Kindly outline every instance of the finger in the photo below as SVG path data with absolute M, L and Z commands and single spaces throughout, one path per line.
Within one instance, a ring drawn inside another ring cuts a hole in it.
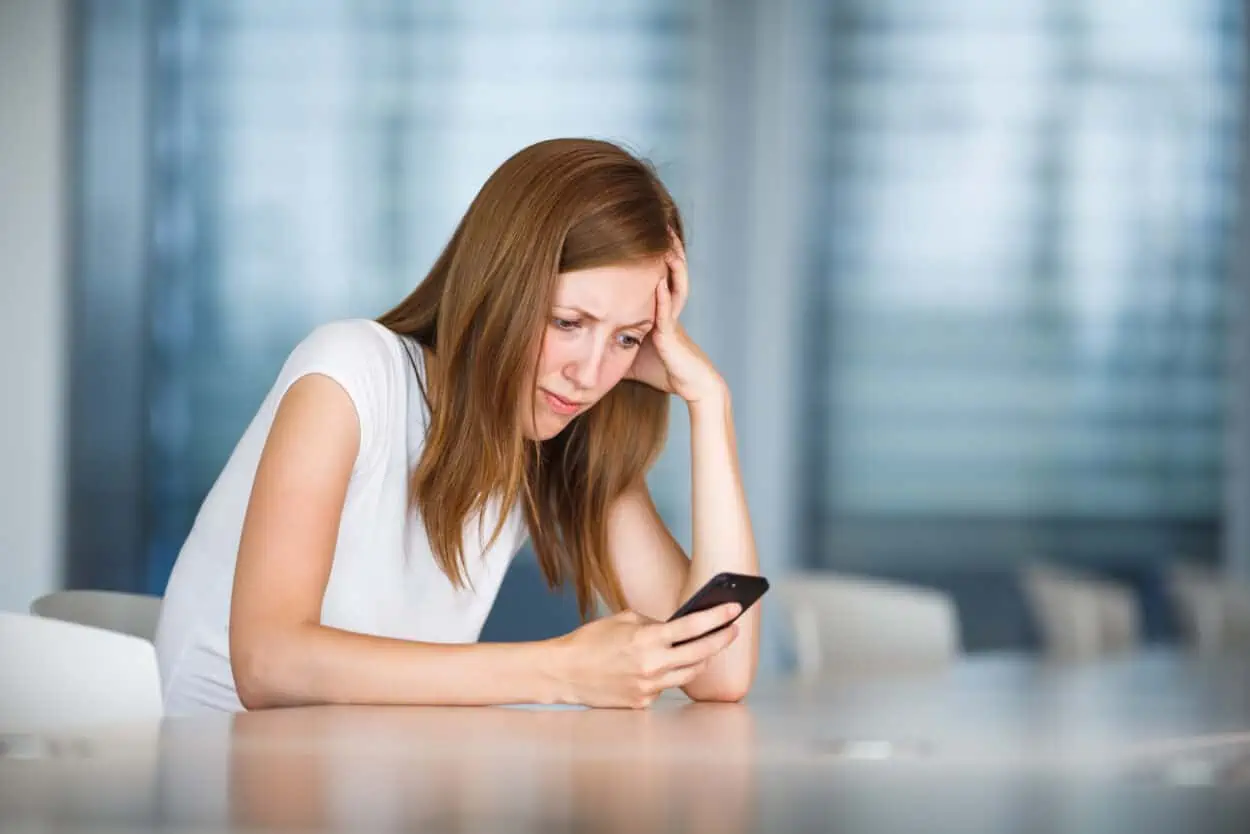
M 673 329 L 673 301 L 671 293 L 667 285 L 667 281 L 661 281 L 657 286 L 657 295 L 656 299 L 657 307 L 656 330 L 667 333 Z
M 681 238 L 674 229 L 670 226 L 668 231 L 672 250 L 677 256 L 683 260 L 687 257 L 684 247 L 684 243 Z
M 689 274 L 688 263 L 683 253 L 675 252 L 670 260 L 671 268 L 671 276 L 675 296 L 683 296 L 688 292 L 689 286 Z
M 669 645 L 699 637 L 710 631 L 731 621 L 741 612 L 741 606 L 737 603 L 728 603 L 694 613 L 657 627 L 658 635 L 663 642 Z
M 684 250 L 679 239 L 673 234 L 674 249 L 670 253 L 667 259 L 670 270 L 670 279 L 672 283 L 672 287 L 674 318 L 679 316 L 689 296 L 689 275 L 687 262 Z
M 718 654 L 734 642 L 738 636 L 740 629 L 736 623 L 721 630 L 674 648 L 670 652 L 665 664 L 670 668 L 679 668 L 705 661 Z
M 688 282 L 684 268 L 677 270 L 673 270 L 673 285 L 671 289 L 672 303 L 672 317 L 675 321 L 680 317 L 689 295 Z
M 670 670 L 654 680 L 652 684 L 653 690 L 657 694 L 667 689 L 685 686 L 705 671 L 708 665 L 707 659 L 695 663 Z

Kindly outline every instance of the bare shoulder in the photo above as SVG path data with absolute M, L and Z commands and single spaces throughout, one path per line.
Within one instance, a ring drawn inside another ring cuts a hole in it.
M 360 420 L 352 398 L 339 382 L 330 376 L 314 372 L 303 376 L 292 384 L 283 397 L 275 414 L 267 447 L 282 449 L 292 444 L 318 450 L 318 457 L 339 457 L 347 453 L 353 459 L 359 450 Z

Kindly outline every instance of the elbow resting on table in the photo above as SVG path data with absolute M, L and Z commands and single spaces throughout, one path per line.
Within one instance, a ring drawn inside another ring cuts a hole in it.
M 735 703 L 744 699 L 749 693 L 752 683 L 752 675 L 742 675 L 723 680 L 700 682 L 696 681 L 684 688 L 686 695 L 696 702 L 723 703 Z
M 708 703 L 737 703 L 744 699 L 749 692 L 749 687 L 741 687 L 743 688 L 718 690 L 710 691 L 705 693 L 701 692 L 691 696 L 694 701 Z
M 250 651 L 232 655 L 231 664 L 237 695 L 242 706 L 249 711 L 276 706 L 263 671 L 263 664 L 258 661 L 256 652 Z
M 290 699 L 283 694 L 291 691 L 283 671 L 289 664 L 282 662 L 282 639 L 275 636 L 263 637 L 253 636 L 246 640 L 232 640 L 231 655 L 231 667 L 238 698 L 245 709 L 256 710 L 291 705 Z

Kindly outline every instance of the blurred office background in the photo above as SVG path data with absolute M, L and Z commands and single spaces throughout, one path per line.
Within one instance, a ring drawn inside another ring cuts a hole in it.
M 321 321 L 380 314 L 421 279 L 484 178 L 514 150 L 546 136 L 585 135 L 618 140 L 653 161 L 687 213 L 694 288 L 686 323 L 734 388 L 740 450 L 765 574 L 822 570 L 894 579 L 944 590 L 955 601 L 967 650 L 1035 647 L 1039 631 L 1017 577 L 1029 564 L 1053 564 L 1122 583 L 1139 601 L 1145 642 L 1179 639 L 1166 576 L 1180 563 L 1250 581 L 1250 275 L 1244 255 L 1246 13 L 1241 0 L 630 0 L 626 2 L 435 0 L 0 0 L 0 608 L 23 610 L 32 597 L 62 585 L 160 593 L 197 508 L 291 347 Z M 485 637 L 532 636 L 577 624 L 570 599 L 546 594 L 527 555 L 516 563 Z M 664 516 L 688 544 L 689 448 L 683 410 L 675 408 L 671 444 L 650 480 Z M 768 667 L 785 665 L 784 627 L 768 643 Z

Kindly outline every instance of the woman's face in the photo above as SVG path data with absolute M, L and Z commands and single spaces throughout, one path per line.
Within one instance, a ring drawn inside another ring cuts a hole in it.
M 532 411 L 523 404 L 521 417 L 526 437 L 542 441 L 556 436 L 578 415 L 589 409 L 621 380 L 629 370 L 644 338 L 654 326 L 656 287 L 667 275 L 667 267 L 662 257 L 652 261 L 594 268 L 561 274 L 545 331 L 534 383 Z

